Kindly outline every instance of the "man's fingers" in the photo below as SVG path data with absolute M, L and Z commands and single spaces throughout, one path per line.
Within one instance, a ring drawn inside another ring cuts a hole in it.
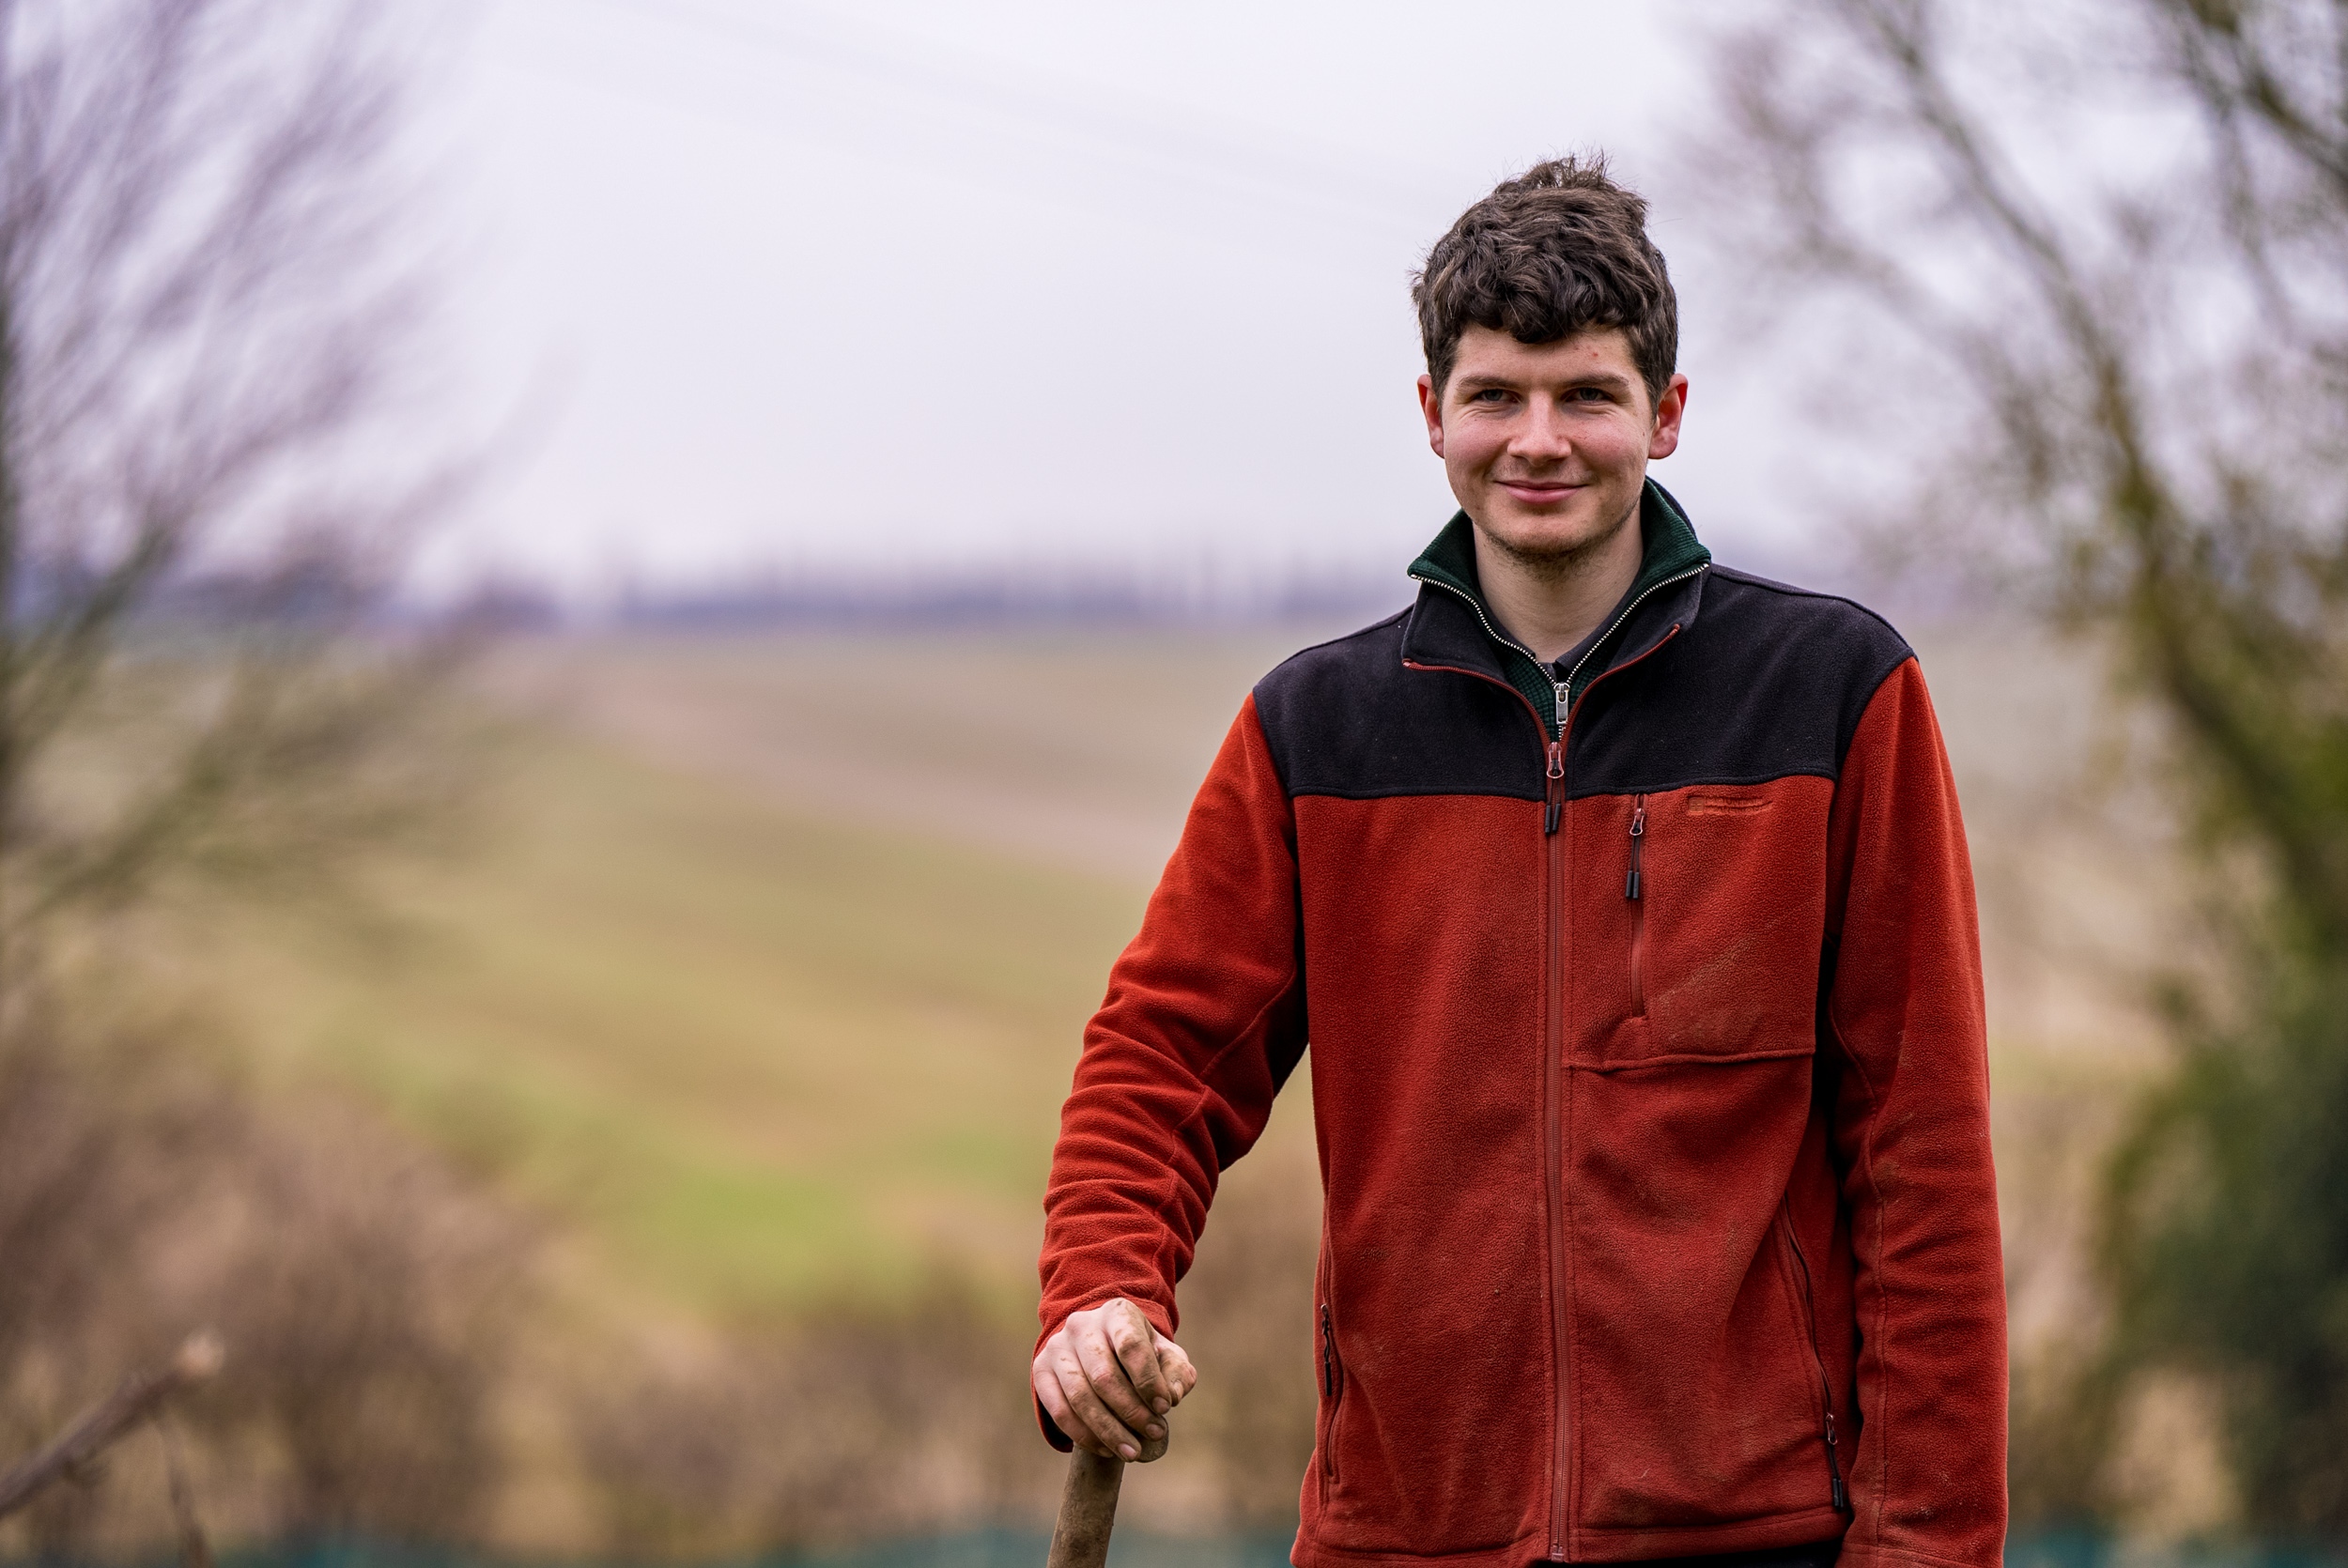
M 1088 1452 L 1103 1453 L 1096 1440 L 1071 1409 L 1053 1366 L 1053 1352 L 1048 1350 L 1037 1356 L 1031 1373 L 1031 1388 L 1049 1419 L 1073 1443 Z
M 1126 1426 L 1101 1398 L 1092 1379 L 1073 1347 L 1057 1359 L 1054 1369 L 1062 1392 L 1076 1422 L 1092 1436 L 1098 1445 L 1097 1452 L 1128 1460 L 1137 1459 L 1143 1439 Z
M 1106 1458 L 1125 1458 L 1141 1453 L 1141 1440 L 1124 1427 L 1078 1373 L 1074 1381 L 1061 1377 L 1061 1392 L 1069 1401 L 1069 1425 L 1060 1428 L 1078 1445 Z
M 1131 1303 L 1120 1299 L 1108 1303 L 1103 1313 L 1103 1327 L 1119 1362 L 1139 1400 L 1151 1415 L 1162 1416 L 1180 1399 L 1164 1376 L 1158 1352 L 1158 1337 L 1146 1317 Z M 1163 1430 L 1145 1422 L 1145 1435 L 1155 1438 Z
M 1092 1392 L 1125 1428 L 1137 1435 L 1149 1436 L 1148 1429 L 1160 1420 L 1133 1387 L 1121 1360 L 1103 1323 L 1083 1323 L 1072 1318 L 1068 1336 Z
M 1160 1336 L 1135 1304 L 1120 1298 L 1097 1309 L 1074 1314 L 1039 1354 L 1030 1376 L 1045 1412 L 1073 1442 L 1092 1453 L 1131 1462 L 1164 1452 L 1167 1412 L 1193 1390 L 1198 1375 L 1180 1345 Z
M 1184 1350 L 1173 1341 L 1160 1336 L 1156 1342 L 1157 1358 L 1166 1386 L 1169 1389 L 1173 1402 L 1178 1404 L 1194 1389 L 1197 1380 L 1197 1372 Z

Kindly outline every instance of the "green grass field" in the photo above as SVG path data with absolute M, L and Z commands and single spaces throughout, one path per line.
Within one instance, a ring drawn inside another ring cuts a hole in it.
M 736 1317 L 867 1298 L 943 1268 L 1011 1305 L 1030 1300 L 1043 1172 L 1079 1038 L 1115 955 L 1137 926 L 1153 863 L 1177 834 L 1185 799 L 1253 675 L 1228 640 L 1070 663 L 1057 645 L 981 651 L 974 699 L 914 733 L 887 701 L 904 671 L 849 640 L 533 649 L 501 781 L 461 855 L 389 878 L 398 939 L 365 941 L 272 923 L 245 936 L 223 985 L 275 1074 L 350 1084 L 555 1221 L 605 1299 Z M 1094 732 L 1082 715 L 1151 664 L 1161 706 L 1155 720 L 1119 709 Z M 1032 745 L 986 715 L 990 700 L 1039 732 Z M 1055 815 L 1076 818 L 1085 831 L 1055 841 Z M 582 677 L 599 701 L 572 699 Z
M 409 1123 L 557 1215 L 584 1222 L 618 1275 L 701 1307 L 755 1308 L 898 1281 L 926 1259 L 951 1258 L 1000 1282 L 1009 1260 L 1031 1252 L 1056 1103 L 1107 965 L 1138 919 L 1142 889 L 920 835 L 831 821 L 727 785 L 668 772 L 609 743 L 540 730 L 520 746 L 494 822 L 462 865 L 403 875 L 399 891 L 415 937 L 375 961 L 355 962 L 338 940 L 284 950 L 262 1008 L 276 1060 L 361 1084 Z

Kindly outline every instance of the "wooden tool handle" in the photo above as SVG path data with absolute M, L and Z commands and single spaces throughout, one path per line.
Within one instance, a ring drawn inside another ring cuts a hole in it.
M 1047 1561 L 1047 1568 L 1102 1568 L 1105 1561 L 1125 1463 L 1118 1458 L 1095 1456 L 1080 1448 L 1073 1451 Z M 1155 1460 L 1166 1452 L 1171 1433 L 1153 1441 L 1145 1441 L 1138 1463 Z
M 1047 1568 L 1103 1568 L 1106 1557 L 1124 1466 L 1120 1459 L 1096 1456 L 1079 1448 L 1073 1452 L 1047 1560 Z

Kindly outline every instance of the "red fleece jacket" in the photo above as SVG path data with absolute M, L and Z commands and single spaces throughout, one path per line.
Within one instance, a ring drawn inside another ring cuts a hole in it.
M 1220 1172 L 1249 1148 L 1309 1038 L 1326 1214 L 1315 1299 L 1322 1397 L 1294 1561 L 1303 1564 L 1619 1560 L 1790 1545 L 1842 1535 L 1847 1563 L 1997 1568 L 2005 1523 L 2003 1312 L 1973 894 L 1956 797 L 1920 669 L 1894 633 L 1853 606 L 1712 568 L 1626 626 L 1606 668 L 1553 739 L 1453 602 L 1430 587 L 1413 612 L 1290 661 L 1239 714 L 1084 1043 L 1047 1189 L 1042 1324 L 1122 1295 L 1166 1333 Z

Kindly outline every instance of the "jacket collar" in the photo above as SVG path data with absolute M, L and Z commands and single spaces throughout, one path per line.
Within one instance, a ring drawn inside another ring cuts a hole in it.
M 1462 512 L 1456 515 L 1409 569 L 1422 588 L 1405 631 L 1401 654 L 1406 665 L 1454 669 L 1501 681 L 1521 691 L 1555 738 L 1555 675 L 1506 635 L 1482 593 L 1475 561 L 1472 520 Z M 1699 608 L 1705 570 L 1711 559 L 1676 500 L 1650 477 L 1642 492 L 1640 516 L 1644 554 L 1639 575 L 1572 675 L 1569 703 L 1604 672 L 1642 657 L 1676 630 L 1694 623 Z

